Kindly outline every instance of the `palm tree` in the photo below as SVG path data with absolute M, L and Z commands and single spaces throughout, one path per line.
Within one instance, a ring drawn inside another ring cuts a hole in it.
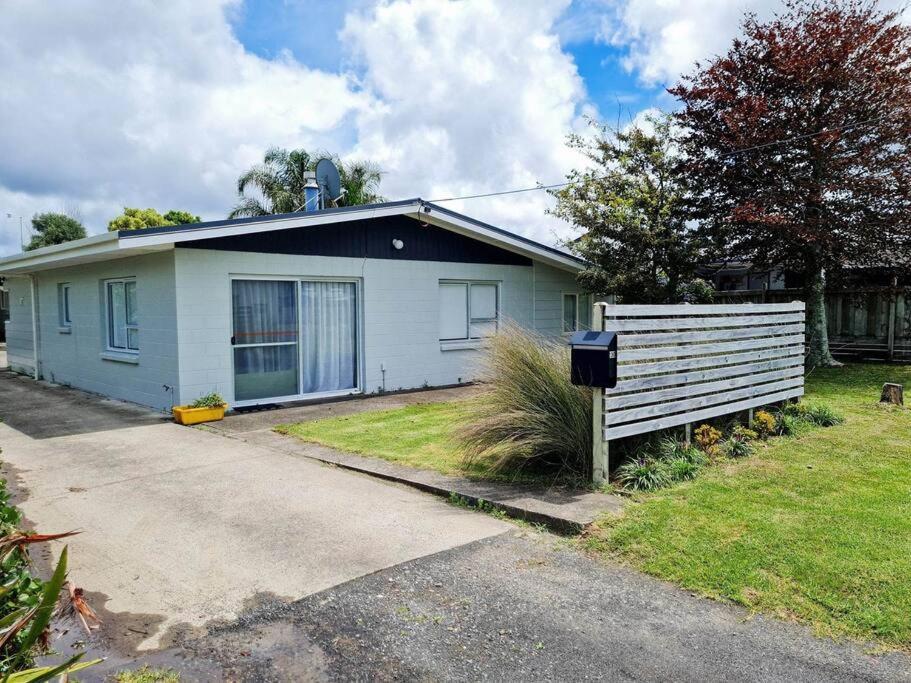
M 264 156 L 263 163 L 252 167 L 238 178 L 237 186 L 239 201 L 229 214 L 229 218 L 270 215 L 298 211 L 304 206 L 305 172 L 314 170 L 317 161 L 324 157 L 331 158 L 338 166 L 344 192 L 337 202 L 341 207 L 381 202 L 385 199 L 378 194 L 381 173 L 373 162 L 341 162 L 337 156 L 327 154 L 313 155 L 302 149 L 288 151 L 281 148 L 270 148 Z

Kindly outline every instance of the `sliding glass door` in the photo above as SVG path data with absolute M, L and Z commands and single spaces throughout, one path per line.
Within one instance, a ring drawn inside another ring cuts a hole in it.
M 358 389 L 358 318 L 357 283 L 350 281 L 263 280 L 235 279 L 233 285 L 235 402 L 253 402 L 347 392 Z
M 237 402 L 299 395 L 299 336 L 297 286 L 296 281 L 234 280 L 232 284 L 235 397 Z

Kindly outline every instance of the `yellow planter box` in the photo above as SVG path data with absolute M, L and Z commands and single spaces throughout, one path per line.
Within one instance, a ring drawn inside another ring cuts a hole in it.
M 176 406 L 171 409 L 176 422 L 183 425 L 190 425 L 212 421 L 222 420 L 228 406 L 226 404 L 221 406 L 209 408 L 209 407 L 194 408 L 187 406 Z

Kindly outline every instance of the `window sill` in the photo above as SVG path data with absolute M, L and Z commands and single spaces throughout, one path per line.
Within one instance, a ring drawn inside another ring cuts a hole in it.
M 458 340 L 440 341 L 440 351 L 463 350 L 468 350 L 485 348 L 487 346 L 487 342 L 482 339 L 471 339 L 467 340 Z
M 139 364 L 139 353 L 128 353 L 109 351 L 104 351 L 99 354 L 101 359 L 104 360 L 123 363 L 136 365 Z
M 69 326 L 59 326 L 58 329 L 58 333 L 61 334 L 71 334 L 73 329 Z

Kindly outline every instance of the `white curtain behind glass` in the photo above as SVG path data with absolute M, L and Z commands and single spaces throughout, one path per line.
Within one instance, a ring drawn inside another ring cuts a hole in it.
M 356 330 L 357 320 L 356 287 L 355 283 L 333 282 L 302 282 L 302 330 L 303 382 L 301 392 L 305 394 L 350 389 L 356 386 L 357 335 Z

